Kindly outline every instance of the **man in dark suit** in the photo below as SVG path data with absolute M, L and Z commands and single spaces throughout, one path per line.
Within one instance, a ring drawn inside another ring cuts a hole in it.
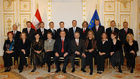
M 34 40 L 35 39 L 34 34 L 35 36 L 35 30 L 31 28 L 31 22 L 29 21 L 26 22 L 27 28 L 25 28 L 21 31 L 25 33 L 26 33 L 27 39 L 29 39 L 30 42 Z
M 19 42 L 21 32 L 17 30 L 18 28 L 18 27 L 15 23 L 13 26 L 13 30 L 10 32 L 13 32 L 13 37 L 15 41 L 15 49 L 14 60 L 17 61 L 18 64 L 18 55 L 19 57 L 18 50 L 18 40 Z
M 99 22 L 101 22 L 99 20 L 95 20 L 95 25 L 92 29 L 94 33 L 95 38 L 97 41 L 97 42 L 102 39 L 101 38 L 102 33 L 106 32 L 105 31 L 104 26 L 99 26 Z
M 74 39 L 74 33 L 78 31 L 81 35 L 81 30 L 78 26 L 77 28 L 77 22 L 78 21 L 74 20 L 72 22 L 72 26 L 74 27 L 69 28 L 69 39 Z
M 60 33 L 61 31 L 65 31 L 66 35 L 66 38 L 68 38 L 68 31 L 65 27 L 64 29 L 64 22 L 62 21 L 59 23 L 60 27 L 61 28 L 57 29 L 57 33 L 59 35 L 57 35 L 59 39 L 60 37 Z
M 48 33 L 49 32 L 53 33 L 52 34 L 52 38 L 55 39 L 57 38 L 57 32 L 54 28 L 54 22 L 50 22 L 49 25 Z
M 88 27 L 88 22 L 86 21 L 85 20 L 82 24 L 81 34 L 81 38 L 84 40 L 86 40 L 88 32 L 90 29 L 86 27 Z
M 44 22 L 40 22 L 39 26 L 41 27 L 36 31 L 40 34 L 40 39 L 45 40 L 47 39 L 47 29 L 44 28 Z
M 75 57 L 80 57 L 82 61 L 81 65 L 82 64 L 81 70 L 84 72 L 86 72 L 84 69 L 86 65 L 85 62 L 86 57 L 85 52 L 85 48 L 84 41 L 83 40 L 78 37 L 80 37 L 80 33 L 79 32 L 75 32 L 74 37 L 76 38 L 72 40 L 70 45 L 71 59 L 72 69 L 73 67 L 72 72 L 75 72 L 75 65 L 74 61 Z
M 108 29 L 107 27 L 106 32 L 108 36 L 109 41 L 111 38 L 111 33 L 113 33 L 113 32 L 117 34 L 117 38 L 118 37 L 119 29 L 115 27 L 116 25 L 115 21 L 113 19 L 110 23 L 111 28 L 110 26 Z
M 120 30 L 119 34 L 119 38 L 123 45 L 125 43 L 127 34 L 129 33 L 133 34 L 133 30 L 129 28 L 128 27 L 128 22 L 124 22 L 123 25 L 124 28 Z
M 66 67 L 68 63 L 69 49 L 68 51 L 69 46 L 69 42 L 68 39 L 65 38 L 66 34 L 65 31 L 61 31 L 60 34 L 60 38 L 59 38 L 55 41 L 54 48 L 55 55 L 54 59 L 56 66 L 56 73 L 60 72 L 61 71 L 60 66 L 59 59 L 60 57 L 64 57 L 64 62 L 62 72 L 65 73 L 66 73 Z

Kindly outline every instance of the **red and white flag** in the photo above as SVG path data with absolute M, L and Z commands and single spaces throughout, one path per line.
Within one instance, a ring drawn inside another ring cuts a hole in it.
M 42 23 L 42 18 L 41 18 L 39 10 L 37 9 L 34 17 L 33 18 L 31 29 L 32 28 L 36 30 L 38 27 L 39 29 L 38 25 L 41 21 Z

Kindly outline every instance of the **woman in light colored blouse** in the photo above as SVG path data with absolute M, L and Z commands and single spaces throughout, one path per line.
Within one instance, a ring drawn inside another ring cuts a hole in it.
M 52 39 L 52 33 L 50 31 L 48 34 L 47 32 L 47 37 L 48 39 L 44 41 L 44 47 L 45 53 L 44 60 L 46 64 L 47 62 L 48 68 L 48 72 L 50 72 L 51 58 L 52 57 L 54 57 L 54 53 L 53 50 L 55 41 L 56 40 Z

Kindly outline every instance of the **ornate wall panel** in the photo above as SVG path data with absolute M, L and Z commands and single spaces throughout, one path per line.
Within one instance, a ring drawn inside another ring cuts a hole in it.
M 31 0 L 20 0 L 20 6 L 19 4 L 20 8 L 20 11 L 23 12 L 31 12 Z
M 31 15 L 29 14 L 20 14 L 20 29 L 22 32 L 22 29 L 26 27 L 26 22 L 31 20 Z
M 6 12 L 13 12 L 14 10 L 14 1 L 16 0 L 3 0 L 3 10 Z
M 107 12 L 114 12 L 115 10 L 115 1 L 113 0 L 109 0 L 107 1 L 108 0 L 104 1 L 104 11 Z
M 4 34 L 6 37 L 7 33 L 8 32 L 12 30 L 12 26 L 15 22 L 15 18 L 13 13 L 5 13 L 3 16 L 3 20 L 4 26 L 3 24 L 4 28 Z
M 105 25 L 107 29 L 110 25 L 110 21 L 115 19 L 115 15 L 113 14 L 105 14 L 104 17 L 104 27 Z
M 120 14 L 120 23 L 122 26 L 124 21 L 125 23 L 125 21 L 129 23 L 130 26 L 131 24 L 130 14 Z

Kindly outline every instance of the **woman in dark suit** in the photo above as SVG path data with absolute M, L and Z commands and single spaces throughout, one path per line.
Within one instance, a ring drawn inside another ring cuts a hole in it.
M 8 32 L 7 35 L 8 35 L 8 39 L 6 40 L 5 40 L 3 48 L 4 52 L 3 58 L 4 62 L 5 72 L 9 72 L 11 70 L 12 62 L 12 58 L 14 54 L 15 48 L 15 43 L 13 37 L 13 32 Z
M 88 35 L 86 40 L 85 43 L 86 50 L 85 48 L 86 60 L 86 65 L 89 65 L 90 67 L 90 75 L 94 74 L 93 73 L 93 56 L 95 56 L 96 51 L 95 53 L 96 49 L 96 42 L 94 38 L 94 35 L 92 30 L 90 30 L 87 35 Z
M 117 39 L 117 33 L 113 32 L 112 34 L 111 32 L 111 45 L 110 58 L 111 63 L 113 67 L 114 69 L 114 67 L 118 67 L 119 72 L 122 73 L 121 65 L 123 65 L 123 56 L 122 45 L 120 41 L 118 40 Z
M 138 48 L 138 44 L 136 40 L 134 40 L 134 38 L 133 34 L 129 33 L 128 35 L 127 33 L 126 40 L 127 41 L 124 45 L 125 56 L 127 61 L 127 66 L 130 70 L 130 71 L 132 74 L 135 67 L 135 59 L 137 55 L 137 53 L 139 49 Z
M 107 37 L 107 34 L 105 33 L 104 32 L 101 36 L 102 39 L 98 42 L 97 46 L 98 52 L 96 60 L 97 58 L 97 73 L 102 74 L 103 70 L 104 72 L 104 66 L 105 60 L 108 56 L 109 58 L 110 50 L 111 46 L 109 41 Z
M 32 56 L 33 66 L 34 66 L 32 71 L 30 72 L 35 72 L 36 68 L 36 66 L 42 66 L 43 64 L 43 52 L 44 46 L 43 42 L 40 38 L 40 37 L 39 33 L 36 33 L 35 35 L 35 39 L 31 44 L 31 56 L 32 54 L 31 58 Z
M 18 66 L 19 72 L 19 73 L 23 71 L 23 68 L 25 64 L 27 67 L 27 61 L 25 57 L 28 57 L 30 53 L 30 43 L 28 39 L 26 37 L 26 33 L 22 32 L 24 33 L 21 33 L 21 38 L 18 43 L 18 48 L 20 59 L 19 68 Z

